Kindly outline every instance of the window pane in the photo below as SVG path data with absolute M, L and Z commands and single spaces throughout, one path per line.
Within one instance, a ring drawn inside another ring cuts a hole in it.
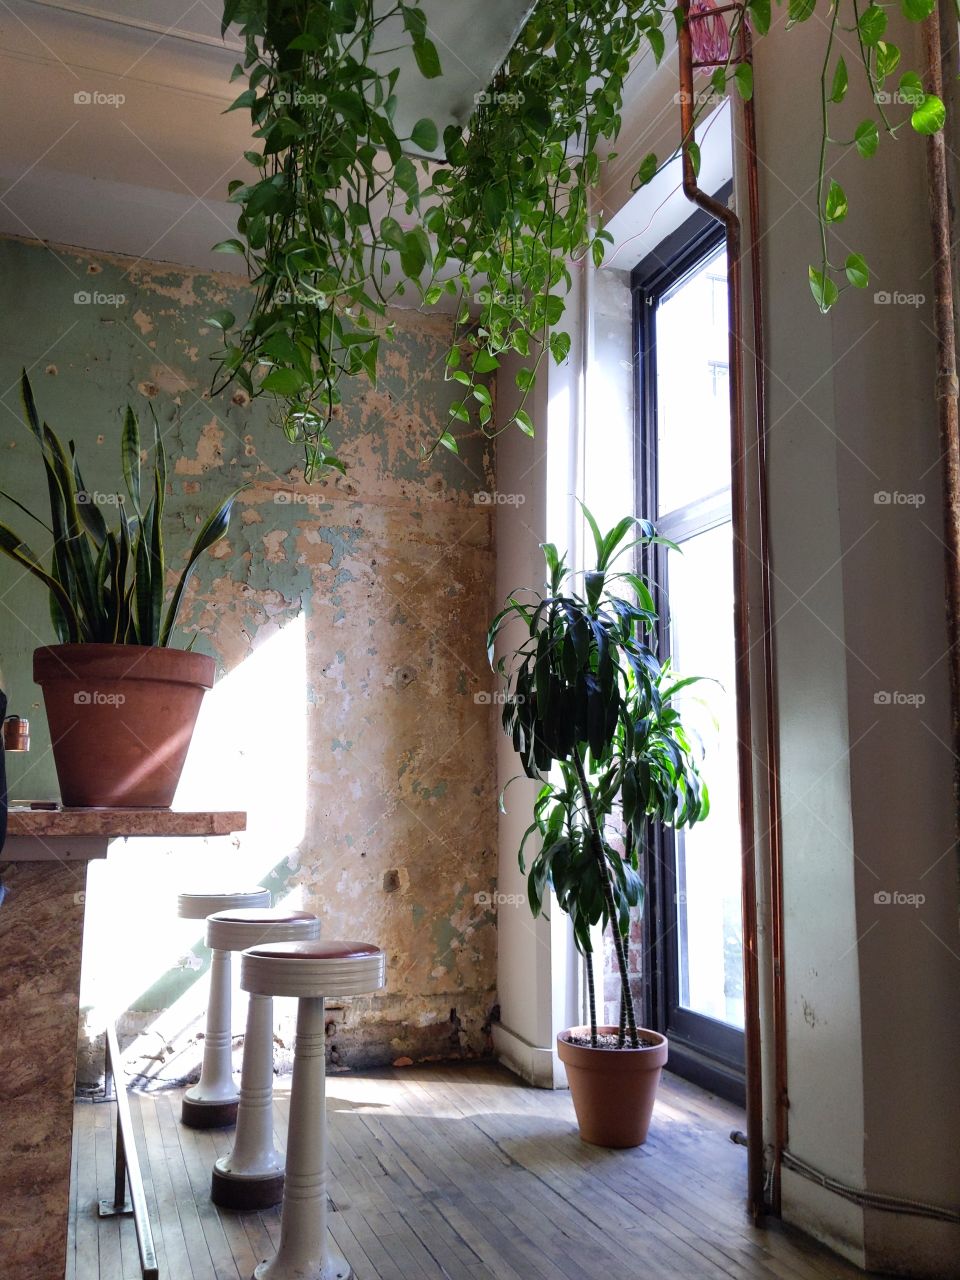
M 658 515 L 662 516 L 728 485 L 730 473 L 726 252 L 722 247 L 660 300 L 656 316 L 657 408 L 659 472 Z
M 680 1002 L 684 1007 L 739 1028 L 743 1027 L 741 880 L 736 730 L 735 668 L 732 617 L 732 534 L 729 522 L 683 541 L 681 553 L 669 552 L 668 566 L 672 659 L 680 675 L 707 675 L 718 681 L 690 686 L 682 695 L 684 721 L 699 733 L 705 748 L 703 771 L 710 790 L 711 811 L 705 822 L 677 835 L 677 925 Z

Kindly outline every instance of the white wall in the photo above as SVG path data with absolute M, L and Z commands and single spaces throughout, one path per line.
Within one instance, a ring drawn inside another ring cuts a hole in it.
M 501 1024 L 494 1027 L 494 1045 L 500 1058 L 530 1081 L 547 1088 L 565 1085 L 565 1073 L 554 1048 L 557 1033 L 582 1019 L 578 967 L 568 920 L 556 910 L 534 921 L 526 901 L 526 876 L 520 873 L 517 856 L 522 836 L 530 822 L 537 785 L 523 778 L 511 784 L 499 822 L 498 991 Z M 514 427 L 499 436 L 497 452 L 497 599 L 500 606 L 515 589 L 542 587 L 545 572 L 541 543 L 551 539 L 562 549 L 569 544 L 573 529 L 571 496 L 577 485 L 577 400 L 580 393 L 578 351 L 577 298 L 571 301 L 572 354 L 562 367 L 552 365 L 548 376 L 539 376 L 534 403 L 527 408 L 542 430 L 533 440 Z M 518 403 L 513 364 L 505 360 L 498 381 L 498 421 L 503 423 Z M 501 733 L 498 740 L 498 784 L 501 789 L 522 770 L 509 740 Z M 527 846 L 527 866 L 536 849 L 532 837 Z M 515 629 L 504 635 L 522 638 Z
M 810 184 L 816 174 L 817 104 L 812 87 L 824 39 L 817 23 L 758 42 L 756 66 L 767 330 L 771 532 L 779 674 L 785 877 L 789 1150 L 835 1179 L 876 1192 L 955 1205 L 960 1199 L 960 1110 L 956 1105 L 956 1066 L 960 1052 L 960 996 L 945 631 L 930 265 L 922 144 L 914 137 L 884 143 L 870 163 L 848 153 L 835 171 L 850 197 L 851 212 L 838 241 L 864 252 L 874 271 L 869 290 L 845 294 L 828 318 L 818 316 L 804 276 L 817 251 Z M 917 1218 L 861 1211 L 792 1174 L 784 1174 L 783 1215 L 839 1245 L 858 1263 L 911 1275 L 956 1275 L 960 1233 Z M 922 306 L 877 304 L 874 290 L 927 295 Z M 861 101 L 833 126 L 844 137 L 870 107 Z M 876 893 L 924 894 L 920 907 L 874 901 Z M 912 34 L 891 22 L 891 36 L 914 66 Z M 881 693 L 923 697 L 923 704 L 880 705 Z M 875 493 L 919 494 L 911 503 L 876 503 Z

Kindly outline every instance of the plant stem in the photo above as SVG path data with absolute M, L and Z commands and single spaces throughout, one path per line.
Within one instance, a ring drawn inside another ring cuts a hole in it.
M 591 1046 L 595 1048 L 598 1046 L 598 1039 L 596 1005 L 595 984 L 593 966 L 593 952 L 584 955 L 586 971 L 591 1035 Z
M 626 1001 L 624 997 L 629 988 L 629 986 L 622 988 L 621 995 L 619 1021 L 618 1043 L 619 1047 L 623 1047 L 625 1042 L 626 1028 Z M 629 936 L 624 941 L 624 951 L 625 961 L 628 961 L 629 955 Z
M 626 1007 L 622 992 L 621 994 L 619 1024 L 619 1033 L 618 1042 L 620 1048 L 625 1044 L 626 1025 Z M 626 831 L 624 860 L 632 866 L 633 842 L 633 825 L 628 825 Z M 629 932 L 627 937 L 624 941 L 624 954 L 629 974 Z
M 826 152 L 829 134 L 829 115 L 827 79 L 839 15 L 840 4 L 839 0 L 835 0 L 826 49 L 822 66 L 820 81 L 821 133 L 818 161 L 817 200 L 818 217 L 821 247 L 821 295 L 820 302 L 821 310 L 825 310 L 823 305 L 826 280 L 829 270 L 826 215 L 825 216 L 823 190 L 826 171 Z
M 575 746 L 572 757 L 579 787 L 584 800 L 590 834 L 591 846 L 597 859 L 607 912 L 611 927 L 621 983 L 621 998 L 625 1009 L 627 1025 L 632 1048 L 640 1047 L 628 977 L 624 941 L 620 933 L 609 868 L 604 854 L 602 837 L 590 787 L 585 774 L 579 751 Z

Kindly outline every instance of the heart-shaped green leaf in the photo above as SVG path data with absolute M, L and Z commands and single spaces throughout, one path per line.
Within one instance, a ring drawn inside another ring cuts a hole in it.
M 857 288 L 865 288 L 869 283 L 869 270 L 866 262 L 861 255 L 853 253 L 847 257 L 845 264 L 845 273 L 850 284 Z
M 934 95 L 926 95 L 914 109 L 911 116 L 911 125 L 916 132 L 925 135 L 931 135 L 941 131 L 945 122 L 945 107 L 940 98 Z
M 429 152 L 434 152 L 439 144 L 439 131 L 434 121 L 428 118 L 422 118 L 414 125 L 411 135 L 411 141 L 420 149 Z
M 808 270 L 808 275 L 811 291 L 821 311 L 826 313 L 839 297 L 839 291 L 834 281 L 826 274 L 810 266 Z

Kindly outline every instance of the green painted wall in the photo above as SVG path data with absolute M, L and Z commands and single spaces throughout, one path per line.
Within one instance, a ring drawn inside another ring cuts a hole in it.
M 175 893 L 187 879 L 271 878 L 294 901 L 321 914 L 325 934 L 375 939 L 388 950 L 388 992 L 343 1011 L 341 1056 L 367 1061 L 482 1048 L 494 984 L 495 920 L 474 898 L 495 879 L 494 717 L 484 693 L 493 686 L 485 661 L 484 628 L 494 606 L 491 507 L 475 496 L 493 489 L 491 446 L 480 438 L 464 440 L 461 460 L 444 451 L 424 463 L 420 449 L 441 427 L 455 388 L 441 377 L 448 322 L 397 311 L 398 340 L 386 349 L 380 385 L 349 390 L 337 429 L 349 475 L 306 487 L 299 454 L 270 423 L 270 404 L 235 393 L 208 395 L 218 335 L 202 319 L 218 306 L 244 311 L 246 290 L 239 279 L 0 239 L 0 270 L 10 304 L 0 316 L 0 486 L 42 510 L 45 490 L 34 441 L 20 419 L 17 384 L 20 367 L 27 366 L 41 411 L 62 437 L 76 439 L 89 488 L 108 494 L 118 489 L 120 414 L 129 401 L 149 428 L 151 406 L 160 421 L 170 462 L 168 539 L 175 568 L 204 512 L 231 488 L 248 481 L 229 537 L 197 572 L 182 615 L 182 639 L 215 656 L 226 680 L 207 701 L 178 802 L 248 808 L 250 830 L 232 843 L 130 841 L 92 869 L 88 893 L 84 999 L 94 1023 L 107 1010 L 132 1032 L 169 1018 L 203 966 L 198 928 L 175 920 Z M 48 737 L 31 670 L 32 649 L 53 640 L 44 593 L 6 562 L 0 564 L 0 656 L 12 709 L 32 719 L 34 746 L 29 756 L 10 759 L 12 796 L 23 801 L 57 794 Z M 44 534 L 4 503 L 3 516 L 42 554 Z M 111 954 L 118 946 L 138 953 L 126 984 Z

